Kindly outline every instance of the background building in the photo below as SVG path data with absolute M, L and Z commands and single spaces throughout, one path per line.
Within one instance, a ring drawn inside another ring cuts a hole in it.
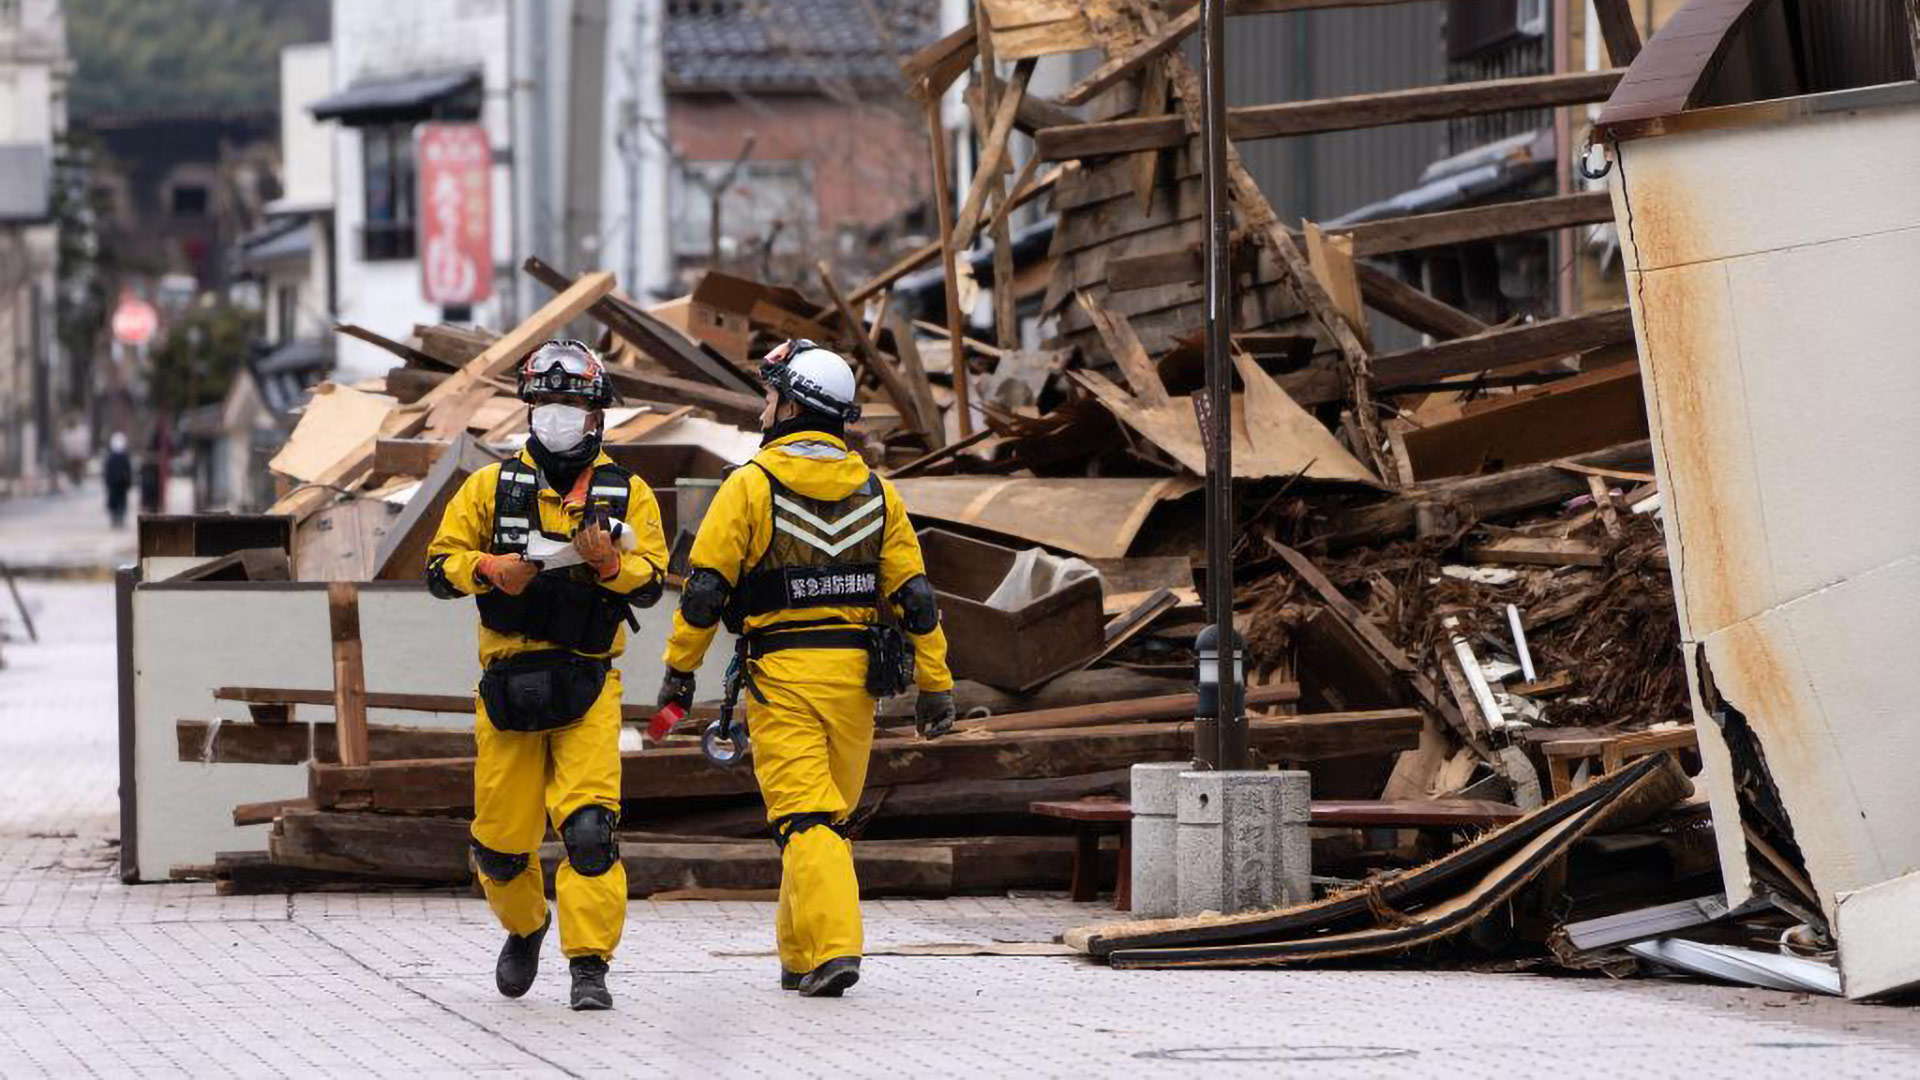
M 58 431 L 74 388 L 63 378 L 54 326 L 58 231 L 55 221 L 55 163 L 66 124 L 65 86 L 69 71 L 62 14 L 58 0 L 5 0 L 0 3 L 0 487 L 24 481 L 41 482 L 60 461 Z

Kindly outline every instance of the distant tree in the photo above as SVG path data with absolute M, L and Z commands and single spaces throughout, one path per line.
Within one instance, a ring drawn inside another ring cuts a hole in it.
M 262 329 L 255 312 L 228 305 L 215 305 L 190 309 L 174 322 L 152 357 L 152 394 L 157 408 L 170 411 L 184 410 L 222 400 Z
M 288 45 L 328 38 L 329 0 L 86 0 L 64 5 L 69 48 L 77 64 L 77 76 L 70 84 L 70 106 L 76 115 L 115 110 L 177 108 L 271 108 L 277 99 L 279 50 Z

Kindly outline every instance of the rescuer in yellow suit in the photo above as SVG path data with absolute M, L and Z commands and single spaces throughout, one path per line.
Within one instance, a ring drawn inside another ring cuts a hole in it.
M 531 408 L 529 440 L 517 457 L 471 474 L 451 500 L 428 553 L 428 587 L 443 599 L 474 595 L 480 611 L 479 657 L 484 670 L 477 693 L 475 799 L 471 849 L 490 907 L 509 935 L 496 964 L 496 984 L 502 995 L 518 998 L 531 988 L 550 919 L 538 851 L 551 824 L 567 850 L 555 880 L 563 953 L 569 958 L 573 1009 L 611 1008 L 605 976 L 624 927 L 628 889 L 614 836 L 621 803 L 621 678 L 611 661 L 621 653 L 631 608 L 658 601 L 667 554 L 657 505 L 648 485 L 612 462 L 599 446 L 604 409 L 612 400 L 611 384 L 601 360 L 583 343 L 559 339 L 536 349 L 520 370 L 519 393 Z
M 770 352 L 761 374 L 768 387 L 762 450 L 721 485 L 700 527 L 690 554 L 690 569 L 664 657 L 667 669 L 658 702 L 691 703 L 696 672 L 722 620 L 737 636 L 738 691 L 746 704 L 755 773 L 783 856 L 776 929 L 783 987 L 807 996 L 838 997 L 858 980 L 863 945 L 858 886 L 844 823 L 861 797 L 873 738 L 876 699 L 919 685 L 916 721 L 923 737 L 951 731 L 954 707 L 938 608 L 907 513 L 896 491 L 845 445 L 844 425 L 858 417 L 853 373 L 842 357 L 802 339 Z M 891 605 L 901 627 L 882 624 L 882 605 Z

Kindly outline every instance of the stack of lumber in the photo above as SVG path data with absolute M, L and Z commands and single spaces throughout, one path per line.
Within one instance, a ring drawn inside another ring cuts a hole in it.
M 866 889 L 877 895 L 926 895 L 1066 885 L 1073 839 L 1027 811 L 1032 802 L 1126 793 L 1132 763 L 1179 760 L 1191 753 L 1193 698 L 1189 693 L 1147 694 L 1164 681 L 1120 672 L 1087 672 L 1020 700 L 969 682 L 957 688 L 958 703 L 970 714 L 1010 708 L 966 721 L 955 735 L 928 742 L 884 721 L 869 764 L 867 794 L 853 818 Z M 464 836 L 473 808 L 473 738 L 469 731 L 369 723 L 335 695 L 255 687 L 218 689 L 218 700 L 245 702 L 256 715 L 251 721 L 182 720 L 178 725 L 180 759 L 210 763 L 306 765 L 309 793 L 303 798 L 235 807 L 235 824 L 273 824 L 267 861 L 236 855 L 215 869 L 283 889 L 323 880 L 454 885 L 468 880 Z M 683 889 L 755 890 L 777 886 L 777 860 L 750 768 L 722 769 L 705 760 L 692 735 L 670 734 L 660 745 L 622 755 L 624 855 L 636 896 Z M 1264 757 L 1311 769 L 1359 756 L 1389 755 L 1416 747 L 1424 721 L 1415 709 L 1383 709 L 1276 716 L 1254 722 L 1251 743 Z M 370 691 L 359 695 L 362 706 L 429 712 L 470 710 L 469 698 Z M 1270 686 L 1252 699 L 1264 711 L 1293 705 L 1299 695 L 1292 686 Z M 344 721 L 293 721 L 288 708 L 332 704 Z

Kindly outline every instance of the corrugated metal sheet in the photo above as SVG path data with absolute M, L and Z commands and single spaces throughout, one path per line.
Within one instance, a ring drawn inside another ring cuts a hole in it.
M 1441 6 L 1433 3 L 1281 15 L 1243 16 L 1229 20 L 1227 90 L 1230 105 L 1256 105 L 1417 87 L 1445 82 Z M 1415 185 L 1423 168 L 1441 153 L 1443 135 L 1440 124 L 1418 124 L 1280 140 L 1262 140 L 1241 144 L 1243 158 L 1283 220 L 1332 218 Z
M 1801 32 L 1804 43 L 1807 92 L 1823 92 L 1914 79 L 1914 60 L 1902 4 L 1893 0 L 1821 0 L 1798 5 Z

